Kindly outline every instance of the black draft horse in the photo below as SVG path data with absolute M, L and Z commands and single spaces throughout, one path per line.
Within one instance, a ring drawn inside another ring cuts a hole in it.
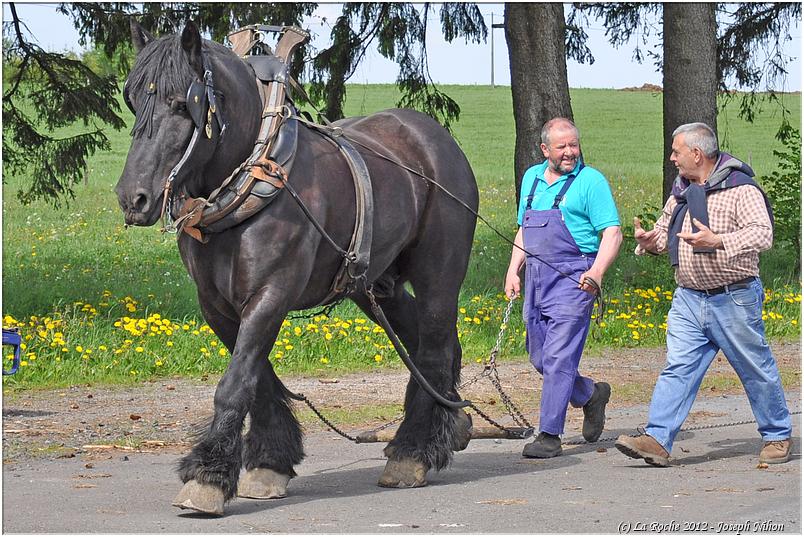
M 323 238 L 287 192 L 282 192 L 269 206 L 235 227 L 210 235 L 206 244 L 181 233 L 178 242 L 181 258 L 195 282 L 203 316 L 231 354 L 231 361 L 215 392 L 213 420 L 181 462 L 178 474 L 185 484 L 173 505 L 220 516 L 225 502 L 238 495 L 255 498 L 285 497 L 287 483 L 304 456 L 301 429 L 291 409 L 289 397 L 268 358 L 285 316 L 291 311 L 314 307 L 324 300 L 343 259 Z M 455 401 L 462 357 L 456 327 L 458 294 L 467 269 L 476 221 L 474 215 L 421 177 L 428 177 L 476 210 L 478 203 L 477 184 L 467 159 L 450 134 L 431 118 L 412 110 L 394 109 L 337 122 L 365 160 L 372 182 L 374 210 L 368 281 L 391 281 L 391 291 L 377 301 L 416 365 L 437 392 Z M 261 101 L 252 68 L 224 46 L 202 39 L 196 26 L 189 22 L 181 33 L 156 39 L 132 22 L 132 39 L 138 55 L 123 92 L 138 121 L 116 193 L 128 225 L 155 225 L 163 207 L 166 177 L 189 145 L 194 125 L 184 103 L 191 82 L 203 79 L 206 60 L 228 127 L 224 135 L 198 141 L 204 145 L 173 183 L 176 190 L 193 197 L 208 196 L 252 152 L 260 123 Z M 467 447 L 469 422 L 464 412 L 439 405 L 412 379 L 405 394 L 405 419 L 383 453 L 389 458 L 378 485 L 389 487 L 423 486 L 428 469 L 443 469 L 451 460 L 452 452 Z M 356 215 L 355 186 L 345 159 L 319 132 L 299 124 L 297 153 L 288 179 L 314 217 L 339 246 L 349 245 Z M 371 319 L 376 320 L 365 295 L 354 292 L 349 296 Z M 422 176 L 418 176 L 360 146 L 376 147 Z M 246 414 L 250 415 L 248 433 L 243 433 Z M 142 115 L 150 114 L 143 129 Z M 415 293 L 405 290 L 408 281 Z

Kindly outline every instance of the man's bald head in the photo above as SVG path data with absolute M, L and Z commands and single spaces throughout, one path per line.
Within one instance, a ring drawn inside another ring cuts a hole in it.
M 541 131 L 541 143 L 550 146 L 550 136 L 551 132 L 561 130 L 573 130 L 576 138 L 579 139 L 579 132 L 575 124 L 569 119 L 561 117 L 558 117 L 551 119 L 545 123 Z

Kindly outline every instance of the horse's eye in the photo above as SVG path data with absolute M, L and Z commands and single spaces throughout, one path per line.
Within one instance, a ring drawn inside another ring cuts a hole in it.
M 177 112 L 186 112 L 186 100 L 177 98 L 173 98 L 169 100 L 169 105 L 172 111 Z

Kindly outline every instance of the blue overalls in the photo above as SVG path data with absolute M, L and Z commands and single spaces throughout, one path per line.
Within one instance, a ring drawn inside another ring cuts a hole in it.
M 568 402 L 579 408 L 589 401 L 594 391 L 594 380 L 579 375 L 577 370 L 590 325 L 590 318 L 595 296 L 579 288 L 577 283 L 535 258 L 528 256 L 526 261 L 523 315 L 526 327 L 526 344 L 532 364 L 543 376 L 539 430 L 554 435 L 563 434 Z M 530 208 L 538 180 L 534 181 L 527 203 L 522 223 L 524 249 L 577 279 L 593 265 L 595 254 L 582 254 L 566 225 L 559 204 L 576 176 L 570 174 L 550 210 L 534 210 Z

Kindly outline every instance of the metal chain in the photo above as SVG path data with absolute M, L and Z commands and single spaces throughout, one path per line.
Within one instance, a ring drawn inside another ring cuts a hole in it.
M 533 429 L 532 425 L 528 421 L 512 400 L 505 392 L 502 387 L 496 365 L 496 361 L 502 346 L 503 337 L 508 325 L 514 302 L 513 300 L 509 300 L 503 316 L 503 320 L 494 346 L 491 351 L 488 359 L 484 365 L 484 370 L 473 379 L 461 385 L 460 389 L 475 382 L 481 378 L 487 377 L 499 394 L 503 404 L 517 426 Z M 479 410 L 475 405 L 470 405 L 471 408 L 492 425 L 506 431 L 506 429 L 493 420 L 487 415 Z
M 513 300 L 509 301 L 503 316 L 503 320 L 496 341 L 484 366 L 484 370 L 471 380 L 460 385 L 459 389 L 471 384 L 484 377 L 488 377 L 493 386 L 497 389 L 506 408 L 516 424 L 526 429 L 523 437 L 531 436 L 533 428 L 531 425 L 511 399 L 504 391 L 501 385 L 496 367 L 496 360 L 502 346 L 503 337 L 508 325 L 513 305 Z M 299 399 L 303 401 L 319 418 L 325 424 L 336 433 L 350 441 L 357 442 L 356 438 L 342 431 L 323 415 L 305 395 L 298 394 Z M 479 408 L 472 402 L 468 407 L 474 410 L 477 414 L 493 426 L 512 435 L 510 430 L 497 422 Z M 389 422 L 367 431 L 373 433 L 385 429 L 400 421 L 404 418 L 404 413 Z
M 336 426 L 321 413 L 307 397 L 302 394 L 298 394 L 299 398 L 318 416 L 320 420 L 336 433 L 354 443 L 358 443 L 356 438 L 343 431 Z M 717 424 L 711 424 L 683 428 L 678 432 L 689 432 L 730 427 L 755 423 L 755 419 Z M 495 427 L 510 434 L 511 430 L 502 425 L 478 408 L 475 404 L 471 403 L 469 407 L 490 424 Z M 563 441 L 561 445 L 572 446 L 570 445 L 602 444 L 616 441 L 620 436 L 601 437 L 595 442 L 591 443 L 584 440 Z M 404 413 L 389 422 L 367 431 L 371 434 L 387 428 L 403 419 Z M 522 417 L 526 427 L 524 433 L 514 436 L 518 438 L 527 438 L 533 433 L 533 427 Z M 637 433 L 626 435 L 633 438 L 645 434 L 644 428 L 637 426 Z M 802 415 L 802 410 L 790 412 L 790 415 Z
M 494 420 L 489 416 L 478 408 L 474 403 L 473 403 L 468 406 L 473 410 L 480 416 L 493 426 L 503 431 L 508 432 L 508 431 L 505 427 Z
M 461 389 L 476 382 L 481 378 L 488 377 L 491 383 L 497 390 L 506 409 L 517 425 L 524 428 L 524 432 L 517 434 L 496 421 L 471 402 L 468 406 L 476 413 L 491 425 L 517 438 L 526 438 L 532 434 L 534 429 L 527 419 L 503 389 L 499 377 L 496 365 L 496 361 L 502 346 L 503 337 L 508 325 L 513 305 L 513 300 L 509 301 L 503 316 L 503 320 L 495 343 L 484 366 L 484 370 L 472 379 L 462 384 L 457 388 Z M 332 431 L 351 441 L 357 443 L 357 439 L 337 427 L 319 411 L 309 399 L 302 394 L 298 394 L 299 399 L 303 401 Z M 688 432 L 728 427 L 755 423 L 755 419 L 725 423 L 695 426 L 682 429 L 678 432 Z M 396 418 L 367 432 L 373 433 L 385 429 L 405 418 L 403 413 Z M 617 441 L 617 437 L 610 436 L 600 438 L 594 443 L 599 444 Z M 592 444 L 583 440 L 563 441 L 562 445 L 577 445 Z M 645 430 L 641 427 L 637 427 L 637 433 L 627 436 L 634 437 L 642 435 Z M 794 411 L 790 415 L 800 415 L 803 411 Z
M 688 432 L 729 427 L 756 423 L 756 420 L 746 420 L 740 421 L 719 424 L 714 424 L 695 426 L 686 428 L 682 428 L 679 432 Z M 591 444 L 583 440 L 576 440 L 572 441 L 562 442 L 562 445 L 578 445 Z M 600 437 L 595 443 L 603 443 L 616 441 L 618 437 Z M 645 434 L 644 428 L 640 427 L 637 427 L 637 433 L 626 436 L 633 437 L 637 437 Z M 790 412 L 790 415 L 798 415 L 802 414 L 802 411 L 798 411 Z
M 508 301 L 508 302 L 495 344 L 490 353 L 488 364 L 485 369 L 496 369 L 496 360 L 501 348 L 503 337 L 508 325 L 513 306 L 513 299 Z
M 354 437 L 346 433 L 337 427 L 322 414 L 313 404 L 307 397 L 302 394 L 298 394 L 299 398 L 318 416 L 321 421 L 325 423 L 328 427 L 341 436 L 357 444 L 357 439 Z
M 491 383 L 497 390 L 504 405 L 516 424 L 519 426 L 523 426 L 528 428 L 532 428 L 532 426 L 507 394 L 504 392 L 499 380 L 496 370 L 495 369 L 493 377 L 489 377 Z

